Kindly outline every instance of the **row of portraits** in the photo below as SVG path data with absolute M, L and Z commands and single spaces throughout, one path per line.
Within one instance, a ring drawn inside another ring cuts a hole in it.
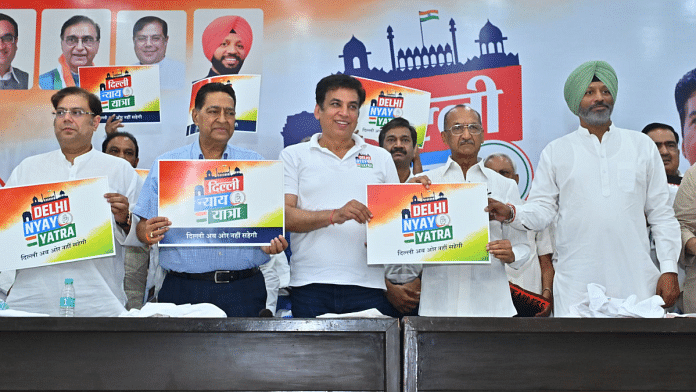
M 215 74 L 260 74 L 262 70 L 263 12 L 259 9 L 203 9 L 194 11 L 192 33 L 187 31 L 187 13 L 181 10 L 127 11 L 112 12 L 107 9 L 48 9 L 41 11 L 40 32 L 36 31 L 38 12 L 32 9 L 0 10 L 0 90 L 9 90 L 39 88 L 44 89 L 58 89 L 79 83 L 77 72 L 80 66 L 156 64 L 160 67 L 161 88 L 167 90 L 189 88 L 191 82 Z M 115 40 L 115 59 L 110 61 L 110 49 Z M 38 66 L 39 78 L 35 80 L 35 70 Z

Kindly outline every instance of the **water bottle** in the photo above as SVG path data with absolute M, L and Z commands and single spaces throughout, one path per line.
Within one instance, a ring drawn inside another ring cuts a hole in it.
M 75 292 L 73 284 L 73 279 L 67 278 L 65 280 L 65 284 L 61 294 L 60 302 L 59 315 L 61 317 L 73 317 L 75 310 Z

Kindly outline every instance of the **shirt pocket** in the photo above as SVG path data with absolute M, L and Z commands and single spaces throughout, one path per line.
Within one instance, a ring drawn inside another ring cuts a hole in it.
M 618 164 L 617 173 L 618 177 L 617 182 L 618 186 L 621 191 L 628 192 L 634 192 L 636 186 L 637 176 L 637 172 L 635 167 L 636 163 L 625 162 L 621 162 Z

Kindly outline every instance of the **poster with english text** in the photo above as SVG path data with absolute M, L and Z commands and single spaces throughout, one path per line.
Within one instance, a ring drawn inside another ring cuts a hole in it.
M 112 216 L 110 206 L 103 195 L 109 192 L 107 179 L 103 177 L 89 179 L 7 188 L 0 189 L 0 203 L 3 207 L 0 211 L 0 244 L 3 250 L 3 256 L 0 262 L 0 271 L 44 266 L 52 264 L 114 255 L 114 243 L 112 227 Z
M 361 108 L 356 131 L 367 141 L 378 146 L 378 138 L 382 127 L 394 118 L 405 118 L 416 129 L 418 146 L 422 147 L 426 133 L 428 122 L 430 107 L 431 93 L 391 83 L 357 77 L 361 82 L 366 92 L 366 98 Z
M 367 224 L 367 248 L 368 264 L 487 264 L 491 262 L 485 245 L 489 242 L 489 226 L 488 215 L 483 211 L 487 204 L 487 187 L 485 183 L 463 183 L 459 184 L 432 184 L 428 190 L 420 184 L 383 184 L 367 186 L 367 206 L 374 216 Z

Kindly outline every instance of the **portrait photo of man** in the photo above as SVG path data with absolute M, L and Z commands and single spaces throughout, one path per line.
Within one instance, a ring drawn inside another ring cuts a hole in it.
M 248 22 L 243 18 L 239 16 L 222 16 L 212 21 L 206 28 L 202 36 L 202 45 L 205 56 L 212 63 L 207 77 L 211 77 L 220 75 L 239 74 L 242 67 L 251 49 L 253 41 L 253 36 L 252 29 Z
M 696 161 L 696 69 L 693 69 L 684 75 L 677 83 L 675 87 L 675 102 L 680 118 L 681 132 L 683 140 L 682 145 L 682 152 L 684 156 L 692 166 Z
M 28 83 L 29 77 L 28 73 L 12 66 L 12 63 L 15 58 L 18 48 L 17 44 L 18 40 L 18 23 L 10 16 L 0 12 L 0 90 L 7 90 L 28 89 Z
M 99 51 L 102 37 L 102 28 L 92 17 L 84 15 L 74 15 L 66 20 L 60 28 L 60 48 L 61 52 L 58 58 L 58 65 L 47 72 L 42 73 L 39 77 L 39 86 L 46 90 L 58 90 L 70 86 L 79 86 L 79 75 L 78 71 L 80 67 L 95 65 L 94 60 Z M 54 40 L 50 30 L 43 29 L 44 42 L 53 44 Z M 42 51 L 42 56 L 51 57 L 52 50 Z M 44 59 L 43 65 L 49 63 L 49 59 Z M 56 20 L 54 15 L 50 20 Z M 107 38 L 109 34 L 104 34 Z
M 169 25 L 165 19 L 159 16 L 149 15 L 140 17 L 133 25 L 132 36 L 133 50 L 137 59 L 136 65 L 156 65 L 159 67 L 160 79 L 160 88 L 168 90 L 184 87 L 185 83 L 185 64 L 173 58 L 171 54 L 179 50 L 183 52 L 186 49 L 177 47 L 169 48 L 168 46 L 170 42 L 174 43 L 176 39 L 170 40 L 169 29 Z M 181 26 L 180 21 L 172 15 L 172 19 L 173 25 Z M 129 12 L 129 16 L 133 16 L 134 12 Z

